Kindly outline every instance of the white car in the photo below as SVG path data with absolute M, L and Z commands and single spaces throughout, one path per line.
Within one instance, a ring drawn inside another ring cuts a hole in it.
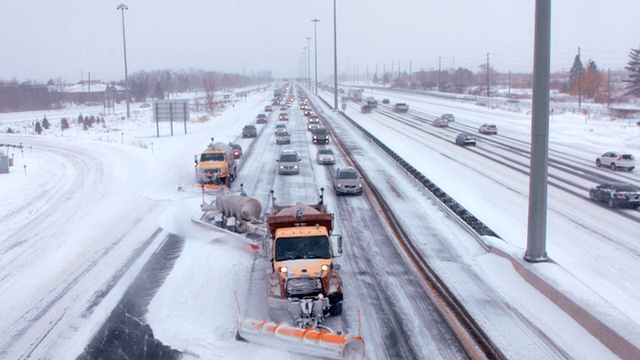
M 484 124 L 479 128 L 479 132 L 483 134 L 491 134 L 496 135 L 498 132 L 497 126 L 493 124 Z
M 449 123 L 446 119 L 440 118 L 438 118 L 433 121 L 432 125 L 438 127 L 448 127 Z
M 331 165 L 335 164 L 335 157 L 333 151 L 330 149 L 319 149 L 316 155 L 316 160 L 318 164 L 327 165 Z
M 611 170 L 624 169 L 631 172 L 635 167 L 635 159 L 633 155 L 628 153 L 617 151 L 613 151 L 605 153 L 596 159 L 596 166 L 600 167 L 603 166 L 611 168 Z
M 301 160 L 298 155 L 296 151 L 291 149 L 285 149 L 280 152 L 279 158 L 275 160 L 278 162 L 278 172 L 280 175 L 289 174 L 300 174 L 300 166 L 299 164 Z
M 344 195 L 348 194 L 361 195 L 363 194 L 363 188 L 364 184 L 362 178 L 353 167 L 346 167 L 344 168 L 338 168 L 333 179 L 333 185 L 336 195 Z

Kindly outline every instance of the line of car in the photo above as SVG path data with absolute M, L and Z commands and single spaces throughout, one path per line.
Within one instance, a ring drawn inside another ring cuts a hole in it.
M 332 183 L 334 190 L 337 195 L 345 195 L 349 194 L 362 195 L 364 183 L 361 175 L 352 167 L 338 167 L 332 177 Z M 321 125 L 321 119 L 313 110 L 306 100 L 299 94 L 300 102 L 300 108 L 305 116 L 308 116 L 307 129 L 312 135 L 312 143 L 319 145 L 325 145 L 329 143 L 329 133 L 327 129 Z M 294 149 L 286 148 L 281 150 L 277 159 L 276 158 L 278 175 L 295 175 L 300 174 L 301 169 L 300 164 L 302 160 Z M 335 155 L 332 149 L 324 147 L 316 151 L 316 163 L 320 165 L 335 165 L 336 161 Z M 285 124 L 278 123 L 274 131 L 276 136 L 276 142 L 290 144 L 290 137 Z M 287 138 L 281 142 L 280 138 Z

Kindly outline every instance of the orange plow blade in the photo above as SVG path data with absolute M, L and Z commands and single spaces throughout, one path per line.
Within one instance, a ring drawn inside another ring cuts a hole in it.
M 224 184 L 199 184 L 196 186 L 203 188 L 208 191 L 217 191 L 222 189 L 226 189 L 230 188 L 226 185 Z
M 359 360 L 365 357 L 365 346 L 363 338 L 359 336 L 337 334 L 325 329 L 310 328 L 304 329 L 295 327 L 287 324 L 268 321 L 261 321 L 239 316 L 238 321 L 238 337 L 251 343 L 276 348 L 287 351 L 328 358 L 337 359 Z

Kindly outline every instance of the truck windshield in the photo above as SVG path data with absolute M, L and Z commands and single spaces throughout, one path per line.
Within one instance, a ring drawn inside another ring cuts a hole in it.
M 202 162 L 213 161 L 224 161 L 224 154 L 220 153 L 205 153 L 207 154 L 202 154 L 201 157 L 200 161 Z
M 301 237 L 279 238 L 276 243 L 276 249 L 275 260 L 278 261 L 302 259 L 331 259 L 330 244 L 328 237 L 324 236 L 312 236 L 310 237 Z

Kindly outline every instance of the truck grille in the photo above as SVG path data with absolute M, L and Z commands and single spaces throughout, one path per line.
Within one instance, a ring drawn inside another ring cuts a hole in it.
M 316 295 L 322 292 L 323 289 L 321 279 L 319 278 L 302 277 L 300 278 L 294 278 L 288 279 L 286 289 L 288 296 L 295 296 Z

